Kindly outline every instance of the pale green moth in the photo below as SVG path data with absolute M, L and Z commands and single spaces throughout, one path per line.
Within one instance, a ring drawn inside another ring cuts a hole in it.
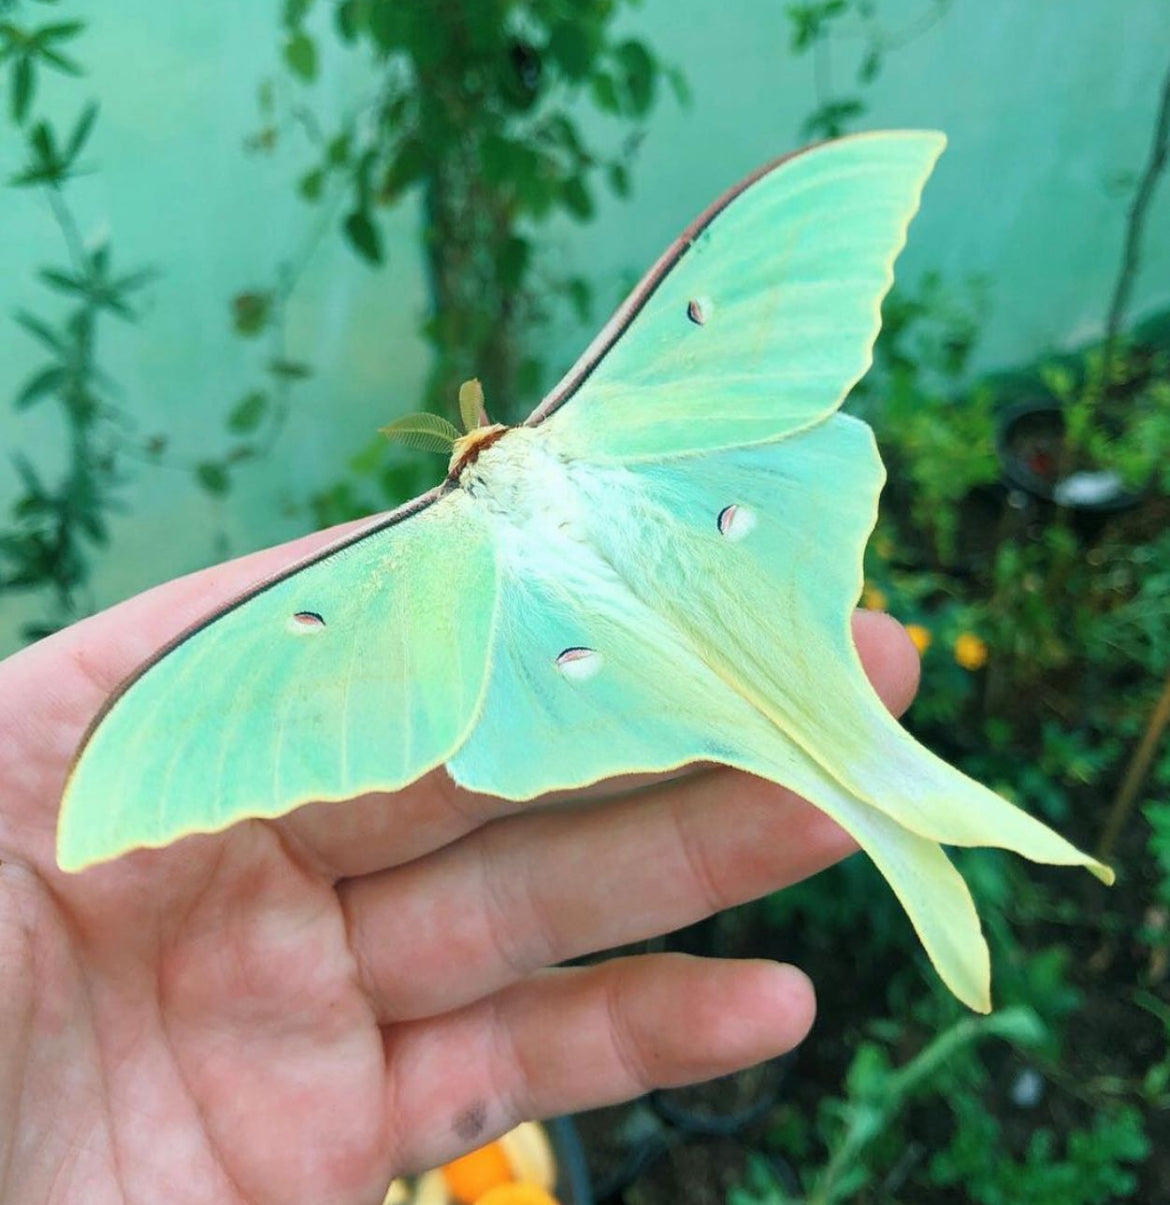
M 988 955 L 970 893 L 939 844 L 1006 847 L 1039 862 L 1083 865 L 1108 882 L 1112 873 L 1031 817 L 926 752 L 890 717 L 868 684 L 850 638 L 850 615 L 860 593 L 862 556 L 884 474 L 868 427 L 836 411 L 868 366 L 894 261 L 944 139 L 935 132 L 888 132 L 831 141 L 773 164 L 717 202 L 668 250 L 562 382 L 521 427 L 490 426 L 473 386 L 460 397 L 467 435 L 440 421 L 395 424 L 410 437 L 453 444 L 451 473 L 441 486 L 253 590 L 174 642 L 119 690 L 86 738 L 63 796 L 57 858 L 67 871 L 251 817 L 275 817 L 305 803 L 397 789 L 441 764 L 463 786 L 516 801 L 630 772 L 662 771 L 697 761 L 727 763 L 796 789 L 856 837 L 896 891 L 944 982 L 973 1009 L 990 1008 Z

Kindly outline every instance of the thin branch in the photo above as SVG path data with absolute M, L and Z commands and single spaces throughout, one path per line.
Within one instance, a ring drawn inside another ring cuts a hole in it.
M 47 190 L 48 198 L 54 217 L 60 228 L 75 269 L 80 273 L 89 276 L 89 259 L 84 246 L 84 241 L 77 223 L 59 188 L 55 185 L 50 185 Z
M 1106 387 L 1110 381 L 1114 351 L 1128 308 L 1133 288 L 1140 266 L 1141 243 L 1148 211 L 1160 176 L 1165 168 L 1170 147 L 1170 67 L 1162 84 L 1161 97 L 1148 159 L 1128 213 L 1122 263 L 1115 286 L 1106 324 L 1104 344 L 1104 380 Z
M 1124 777 L 1110 808 L 1098 845 L 1098 856 L 1103 862 L 1109 858 L 1138 800 L 1149 773 L 1158 747 L 1170 724 L 1170 675 L 1168 675 L 1159 698 L 1151 713 L 1142 737 L 1132 756 Z

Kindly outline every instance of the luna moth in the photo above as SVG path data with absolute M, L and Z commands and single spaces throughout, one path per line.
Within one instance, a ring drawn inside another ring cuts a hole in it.
M 64 791 L 58 830 L 58 864 L 68 871 L 252 817 L 275 817 L 306 803 L 396 790 L 441 765 L 463 787 L 517 801 L 631 772 L 662 772 L 700 761 L 727 764 L 785 785 L 808 798 L 854 836 L 893 887 L 944 982 L 971 1008 L 989 1009 L 989 957 L 971 895 L 941 845 L 1006 847 L 1039 862 L 1086 866 L 1106 882 L 1112 873 L 1041 823 L 925 750 L 887 712 L 868 683 L 850 637 L 850 615 L 862 588 L 861 563 L 884 474 L 869 427 L 838 410 L 869 365 L 893 266 L 944 138 L 935 132 L 854 135 L 770 164 L 716 202 L 663 255 L 568 374 L 522 425 L 490 424 L 473 387 L 462 395 L 466 432 L 435 418 L 409 430 L 452 446 L 449 473 L 438 487 L 251 590 L 175 640 L 120 688 L 87 734 Z

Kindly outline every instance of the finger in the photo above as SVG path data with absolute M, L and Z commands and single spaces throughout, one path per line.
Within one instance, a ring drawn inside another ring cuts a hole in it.
M 278 823 L 308 862 L 321 873 L 336 879 L 361 876 L 402 864 L 448 844 L 490 820 L 541 805 L 519 804 L 462 790 L 440 769 L 393 795 L 375 793 L 344 804 L 316 804 L 300 809 Z M 900 624 L 887 615 L 862 610 L 854 615 L 853 633 L 861 659 L 879 695 L 896 715 L 908 706 L 917 687 L 919 662 L 916 650 Z M 668 775 L 627 776 L 597 784 L 575 794 L 579 798 L 604 798 L 666 780 L 689 777 L 694 769 Z
M 747 774 L 720 768 L 620 801 L 520 816 L 490 826 L 434 855 L 391 872 L 345 881 L 338 889 L 353 950 L 370 1003 L 383 1024 L 455 1009 L 554 963 L 675 930 L 722 909 L 792 884 L 852 851 L 850 840 L 828 818 L 787 790 Z
M 353 947 L 372 1004 L 383 1023 L 456 1008 L 549 964 L 672 931 L 718 911 L 791 885 L 850 853 L 856 847 L 837 825 L 794 793 L 765 780 L 719 767 L 622 800 L 564 810 L 531 812 L 497 823 L 427 858 L 389 872 L 350 880 L 338 888 Z M 884 660 L 884 688 L 902 702 L 913 672 L 898 654 Z M 879 626 L 890 636 L 901 630 L 886 619 Z
M 594 967 L 546 971 L 466 1009 L 391 1029 L 386 1036 L 390 1114 L 396 1116 L 397 1164 L 413 1170 L 437 1165 L 527 1119 L 577 1111 L 632 1098 L 654 1088 L 676 1086 L 728 1074 L 790 1050 L 805 1037 L 813 1021 L 816 1000 L 809 979 L 795 967 L 759 960 L 705 960 L 677 954 L 613 960 Z

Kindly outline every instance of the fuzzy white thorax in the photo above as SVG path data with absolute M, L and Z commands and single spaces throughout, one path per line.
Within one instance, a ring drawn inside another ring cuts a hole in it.
M 553 559 L 562 578 L 579 568 L 592 575 L 610 576 L 612 568 L 601 565 L 595 535 L 599 516 L 595 513 L 596 499 L 629 497 L 630 489 L 629 473 L 624 468 L 571 459 L 561 452 L 544 428 L 517 427 L 482 452 L 459 478 L 472 506 L 488 520 L 503 565 L 521 571 L 537 558 L 545 565 Z

